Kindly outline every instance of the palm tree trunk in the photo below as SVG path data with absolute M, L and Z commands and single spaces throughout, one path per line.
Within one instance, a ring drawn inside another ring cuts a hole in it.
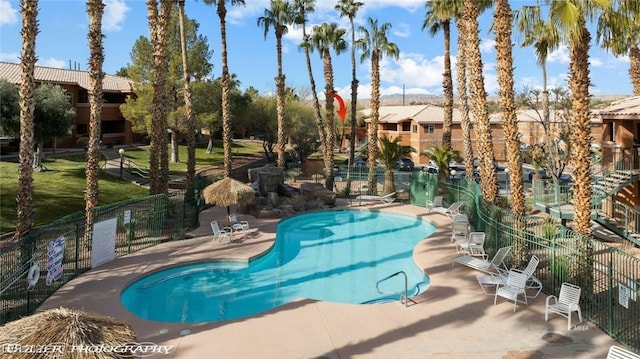
M 335 113 L 334 109 L 333 86 L 333 73 L 331 57 L 328 49 L 323 52 L 323 67 L 325 83 L 325 92 L 326 130 L 326 142 L 324 158 L 324 165 L 325 185 L 327 189 L 332 190 L 334 181 L 333 178 L 334 156 L 333 149 L 335 144 L 334 121 Z
M 640 50 L 637 43 L 636 45 L 635 43 L 630 46 L 629 53 L 630 67 L 629 72 L 631 80 L 633 87 L 633 92 L 634 96 L 640 96 Z
M 353 168 L 355 155 L 356 135 L 357 120 L 356 122 L 357 110 L 357 99 L 358 81 L 356 75 L 355 43 L 355 31 L 354 20 L 352 16 L 350 16 L 351 34 L 351 68 L 352 72 L 351 91 L 351 109 L 350 126 L 349 157 L 349 161 L 347 171 L 347 180 L 346 187 L 349 191 L 351 188 L 351 172 Z
M 230 108 L 230 83 L 227 56 L 226 29 L 226 9 L 225 4 L 226 0 L 217 0 L 217 12 L 220 19 L 222 58 L 222 95 L 221 99 L 222 105 L 222 126 L 223 138 L 224 160 L 224 178 L 229 177 L 231 173 L 232 167 L 231 119 Z
M 186 38 L 184 26 L 184 12 L 185 0 L 179 0 L 179 12 L 181 45 L 182 61 L 184 81 L 184 86 L 183 93 L 185 105 L 185 115 L 187 119 L 187 134 L 186 138 L 187 142 L 187 155 L 188 153 L 186 180 L 187 198 L 192 198 L 193 196 L 195 183 L 195 164 L 196 160 L 195 155 L 195 116 L 193 111 L 192 92 L 190 82 L 190 73 L 188 65 L 187 57 Z
M 377 178 L 376 171 L 377 167 L 376 163 L 378 150 L 378 129 L 379 115 L 380 99 L 379 86 L 380 82 L 379 63 L 379 54 L 376 50 L 372 50 L 371 59 L 372 70 L 371 71 L 372 82 L 371 95 L 371 117 L 368 132 L 368 164 L 369 168 L 368 177 L 368 182 L 369 194 L 377 195 Z
M 34 74 L 36 59 L 35 47 L 38 28 L 37 16 L 38 14 L 37 1 L 21 0 L 22 28 L 21 33 L 22 39 L 21 62 L 21 80 L 19 88 L 20 124 L 20 135 L 18 181 L 18 190 L 16 196 L 17 213 L 16 230 L 13 240 L 18 240 L 25 236 L 33 227 L 34 216 L 33 211 L 33 162 L 34 140 L 35 84 Z
M 480 50 L 480 41 L 478 35 L 478 22 L 479 10 L 475 1 L 465 1 L 464 12 L 467 13 L 465 20 L 466 26 L 467 45 L 468 65 L 470 92 L 472 93 L 471 100 L 472 109 L 474 117 L 474 128 L 476 136 L 477 148 L 476 148 L 480 162 L 479 167 L 483 197 L 488 203 L 495 203 L 498 195 L 498 188 L 495 168 L 493 164 L 494 157 L 491 128 L 490 126 L 486 98 L 487 98 L 486 91 L 484 87 L 483 66 Z
M 91 237 L 94 220 L 94 213 L 93 209 L 98 205 L 99 181 L 100 137 L 103 83 L 104 74 L 102 70 L 104 59 L 102 24 L 104 5 L 102 0 L 89 0 L 87 3 L 87 11 L 90 22 L 88 35 L 90 51 L 89 68 L 90 85 L 89 98 L 90 109 L 89 130 L 89 137 L 87 154 L 86 177 L 85 200 L 85 228 L 87 239 Z
M 284 168 L 285 160 L 285 142 L 284 119 L 285 97 L 286 96 L 285 89 L 285 76 L 282 71 L 282 35 L 276 36 L 277 40 L 277 52 L 278 74 L 276 78 L 276 93 L 277 91 L 276 99 L 277 121 L 277 143 L 276 147 L 277 157 L 277 166 L 280 168 Z
M 451 147 L 451 134 L 453 111 L 453 85 L 451 65 L 450 40 L 450 20 L 442 21 L 444 38 L 444 51 L 445 49 L 444 60 L 443 89 L 445 98 L 444 109 L 444 120 L 442 130 L 442 143 Z
M 458 104 L 461 114 L 461 126 L 463 141 L 463 146 L 462 155 L 465 167 L 465 178 L 470 181 L 473 180 L 473 174 L 474 170 L 473 163 L 473 152 L 471 140 L 471 128 L 469 114 L 469 110 L 467 90 L 467 77 L 466 70 L 467 66 L 466 59 L 466 42 L 464 17 L 457 19 L 456 25 L 458 29 L 457 56 L 458 61 L 456 65 Z

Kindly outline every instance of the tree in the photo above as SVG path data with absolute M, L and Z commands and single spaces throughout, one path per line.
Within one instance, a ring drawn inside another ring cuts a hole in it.
M 362 26 L 358 27 L 362 37 L 356 41 L 356 46 L 362 51 L 361 60 L 371 59 L 371 117 L 368 132 L 368 163 L 369 167 L 368 180 L 368 185 L 369 191 L 375 191 L 371 194 L 376 194 L 377 190 L 376 167 L 378 140 L 377 134 L 378 130 L 380 99 L 380 61 L 383 56 L 390 56 L 396 59 L 399 57 L 399 49 L 396 44 L 388 41 L 387 34 L 392 25 L 388 22 L 378 26 L 378 20 L 369 17 L 367 21 L 368 28 Z
M 380 139 L 380 148 L 379 152 L 381 161 L 385 167 L 384 183 L 383 194 L 396 193 L 393 169 L 396 162 L 400 158 L 409 156 L 412 152 L 416 152 L 414 147 L 401 145 L 401 137 L 390 138 L 385 135 Z
M 353 166 L 355 154 L 357 106 L 357 98 L 358 80 L 356 74 L 356 61 L 355 56 L 356 48 L 355 29 L 354 20 L 358 11 L 365 3 L 352 0 L 338 0 L 338 4 L 334 8 L 339 11 L 341 17 L 348 17 L 350 22 L 351 44 L 351 67 L 352 71 L 351 92 L 350 119 L 350 126 L 349 159 L 348 163 L 346 188 L 351 188 L 351 171 Z
M 522 173 L 522 159 L 520 145 L 518 122 L 516 114 L 516 105 L 514 91 L 512 43 L 511 38 L 512 10 L 507 0 L 495 0 L 494 28 L 497 56 L 497 68 L 500 100 L 503 128 L 506 144 L 509 175 L 509 184 L 511 188 L 511 210 L 518 215 L 525 215 L 525 203 Z
M 443 0 L 439 1 L 426 1 L 425 6 L 427 10 L 422 29 L 428 28 L 431 37 L 435 36 L 441 29 L 443 31 L 444 43 L 444 63 L 443 86 L 443 91 L 445 99 L 444 108 L 444 118 L 442 130 L 442 143 L 451 146 L 451 132 L 453 113 L 453 83 L 451 67 L 450 40 L 450 28 L 451 20 L 460 14 L 462 3 L 458 0 Z
M 463 149 L 462 158 L 464 159 L 465 171 L 465 178 L 470 181 L 474 179 L 474 172 L 473 155 L 471 139 L 471 126 L 469 114 L 470 111 L 467 90 L 467 69 L 466 42 L 465 29 L 466 27 L 464 14 L 461 13 L 458 17 L 456 22 L 456 26 L 458 30 L 456 74 L 457 78 L 458 106 L 461 113 L 461 125 L 463 141 Z
M 217 5 L 217 11 L 220 21 L 221 44 L 222 80 L 222 117 L 223 137 L 224 159 L 224 177 L 229 177 L 232 167 L 231 134 L 230 92 L 231 90 L 227 54 L 226 29 L 226 4 L 227 0 L 205 0 L 206 3 Z M 245 5 L 245 0 L 230 0 L 231 5 Z
M 188 65 L 188 58 L 185 29 L 185 17 L 184 12 L 185 0 L 178 0 L 179 10 L 179 21 L 182 61 L 184 88 L 183 86 L 184 109 L 184 115 L 187 120 L 187 146 L 188 158 L 187 163 L 186 186 L 188 193 L 186 198 L 192 198 L 195 185 L 195 165 L 196 161 L 195 150 L 195 115 L 193 111 L 191 80 L 191 76 Z
M 494 156 L 491 127 L 489 121 L 487 102 L 487 95 L 484 87 L 483 66 L 480 50 L 480 40 L 478 36 L 479 29 L 478 22 L 480 11 L 478 4 L 474 1 L 465 1 L 464 6 L 466 46 L 465 53 L 468 57 L 467 69 L 471 96 L 471 107 L 474 119 L 474 131 L 475 129 L 480 174 L 483 197 L 486 202 L 495 204 L 497 198 L 498 192 L 497 176 L 494 164 Z
M 333 189 L 333 175 L 334 159 L 333 150 L 335 142 L 334 121 L 335 114 L 332 95 L 334 94 L 333 83 L 333 68 L 331 54 L 331 49 L 333 49 L 337 55 L 346 50 L 347 46 L 344 37 L 346 30 L 339 28 L 336 23 L 329 24 L 325 23 L 319 26 L 314 26 L 310 42 L 313 49 L 317 49 L 321 56 L 323 64 L 323 69 L 325 84 L 325 114 L 326 120 L 325 125 L 326 143 L 323 148 L 324 154 L 324 173 L 326 180 L 326 188 Z
M 428 148 L 423 151 L 422 156 L 429 158 L 430 161 L 433 161 L 438 169 L 438 181 L 443 183 L 450 174 L 449 165 L 452 161 L 459 161 L 461 156 L 459 152 L 454 150 L 449 146 L 445 144 L 439 146 L 435 146 Z
M 150 194 L 164 193 L 168 191 L 168 167 L 167 138 L 166 140 L 168 111 L 167 104 L 169 99 L 167 86 L 168 66 L 168 36 L 173 0 L 160 0 L 160 9 L 157 0 L 147 0 L 148 15 L 153 53 L 153 96 L 151 114 L 152 129 L 151 134 L 150 165 Z
M 35 52 L 36 38 L 38 30 L 37 13 L 38 15 L 37 1 L 21 0 L 21 7 L 22 27 L 21 31 L 22 43 L 20 70 L 21 80 L 19 90 L 20 120 L 20 136 L 18 182 L 18 191 L 16 197 L 17 213 L 16 230 L 13 240 L 18 240 L 25 236 L 33 227 L 33 160 L 34 142 L 35 82 L 34 75 L 37 58 Z
M 103 46 L 102 19 L 104 11 L 104 3 L 100 0 L 87 0 L 87 12 L 89 19 L 89 32 L 88 37 L 90 53 L 89 64 L 89 68 L 90 88 L 88 92 L 89 98 L 90 113 L 89 124 L 89 138 L 87 152 L 85 199 L 85 230 L 88 235 L 92 233 L 95 216 L 93 209 L 98 205 L 99 183 L 100 137 L 104 71 L 103 73 L 104 51 Z
M 18 88 L 5 79 L 0 79 L 0 132 L 8 135 L 11 131 L 15 137 L 15 135 L 19 136 L 20 111 L 19 100 L 20 98 Z
M 630 63 L 629 73 L 633 89 L 634 96 L 640 96 L 640 50 L 639 46 L 640 38 L 640 10 L 637 6 L 637 1 L 633 0 L 621 0 L 617 8 L 611 7 L 604 10 L 598 20 L 597 35 L 598 42 L 606 49 L 611 51 L 615 56 L 628 55 Z
M 269 9 L 265 9 L 264 16 L 258 18 L 257 22 L 258 26 L 264 28 L 264 35 L 265 39 L 270 29 L 273 28 L 276 39 L 276 46 L 278 69 L 276 79 L 276 87 L 277 109 L 278 120 L 277 141 L 277 166 L 284 169 L 285 144 L 284 127 L 285 87 L 285 76 L 282 69 L 282 36 L 288 32 L 287 24 L 294 23 L 295 11 L 289 2 L 281 0 L 271 0 Z
M 287 103 L 286 110 L 286 122 L 287 134 L 291 141 L 297 158 L 303 163 L 306 161 L 307 157 L 318 149 L 318 133 L 314 131 L 315 123 L 313 116 L 313 108 L 297 100 L 290 99 Z

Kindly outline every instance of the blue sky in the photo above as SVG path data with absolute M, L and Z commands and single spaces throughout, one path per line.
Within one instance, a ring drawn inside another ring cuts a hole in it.
M 442 91 L 443 49 L 442 34 L 433 38 L 421 30 L 425 12 L 424 0 L 364 0 L 365 5 L 358 14 L 355 26 L 364 25 L 368 17 L 393 24 L 388 38 L 400 48 L 400 59 L 384 59 L 381 70 L 381 91 L 383 95 L 402 94 L 403 90 L 409 95 L 440 95 Z M 227 29 L 230 72 L 236 73 L 242 88 L 253 86 L 263 93 L 274 92 L 274 78 L 277 72 L 275 38 L 271 30 L 265 40 L 263 30 L 257 26 L 257 20 L 269 5 L 269 0 L 247 0 L 245 7 L 231 7 L 227 16 Z M 85 2 L 78 0 L 40 0 L 39 27 L 36 50 L 40 66 L 67 68 L 77 63 L 81 69 L 86 69 L 88 56 L 87 33 L 88 20 L 85 11 Z M 131 62 L 130 52 L 135 40 L 140 36 L 149 36 L 146 2 L 142 0 L 105 0 L 106 7 L 103 23 L 105 54 L 104 71 L 111 74 Z M 591 94 L 596 95 L 625 95 L 633 93 L 628 74 L 629 61 L 627 57 L 616 58 L 593 44 L 591 51 Z M 20 33 L 21 23 L 18 0 L 0 0 L 0 61 L 18 62 L 21 44 Z M 283 42 L 283 67 L 287 86 L 308 90 L 309 84 L 303 52 L 298 48 L 301 38 L 301 29 L 290 28 Z M 186 15 L 200 23 L 200 33 L 208 38 L 210 48 L 213 52 L 214 78 L 220 75 L 220 46 L 219 21 L 214 8 L 201 1 L 187 0 Z M 520 91 L 526 86 L 530 88 L 540 87 L 542 79 L 531 48 L 514 46 L 515 90 Z M 493 14 L 489 11 L 480 18 L 483 60 L 485 69 L 485 86 L 490 96 L 497 95 L 493 34 L 487 32 Z M 565 46 L 550 54 L 548 66 L 548 85 L 566 87 L 569 56 Z M 333 55 L 335 89 L 345 98 L 350 97 L 351 67 L 350 50 L 338 56 Z M 335 22 L 349 30 L 348 20 L 340 18 L 334 7 L 338 0 L 318 0 L 315 13 L 309 16 L 310 26 L 328 22 Z M 357 54 L 357 76 L 360 82 L 358 98 L 370 98 L 370 75 L 369 60 L 361 63 Z M 323 90 L 322 66 L 318 52 L 311 54 L 319 93 Z M 455 39 L 457 35 L 454 28 L 452 39 L 452 54 L 455 65 Z M 524 5 L 526 1 L 511 1 L 514 8 Z

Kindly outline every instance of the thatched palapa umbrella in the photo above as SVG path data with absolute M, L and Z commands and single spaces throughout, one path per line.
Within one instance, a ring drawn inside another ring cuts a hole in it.
M 121 321 L 94 313 L 64 308 L 58 308 L 41 312 L 6 324 L 0 327 L 0 344 L 4 346 L 5 356 L 12 358 L 29 358 L 40 357 L 32 351 L 46 346 L 48 352 L 41 357 L 80 358 L 132 358 L 136 355 L 125 348 L 137 346 L 136 337 L 134 332 L 129 325 Z
M 255 196 L 254 189 L 250 186 L 232 178 L 227 177 L 208 186 L 203 191 L 203 196 L 205 203 L 220 206 L 226 206 L 227 208 L 228 216 L 230 213 L 230 206 L 238 204 L 239 205 L 247 204 L 255 201 Z

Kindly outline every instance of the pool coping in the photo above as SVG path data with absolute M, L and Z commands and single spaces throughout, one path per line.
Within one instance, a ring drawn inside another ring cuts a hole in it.
M 435 224 L 436 232 L 416 245 L 413 251 L 414 262 L 430 277 L 430 288 L 415 298 L 418 303 L 405 308 L 399 303 L 368 305 L 343 304 L 311 300 L 302 298 L 275 309 L 246 318 L 212 323 L 162 323 L 145 320 L 133 315 L 124 308 L 119 299 L 120 292 L 138 277 L 169 266 L 200 261 L 223 260 L 247 261 L 265 254 L 273 246 L 278 219 L 258 219 L 242 215 L 240 220 L 249 220 L 252 233 L 243 240 L 233 243 L 212 243 L 212 235 L 205 224 L 189 234 L 195 238 L 164 243 L 115 260 L 91 270 L 66 284 L 50 297 L 38 310 L 62 306 L 91 311 L 124 320 L 133 327 L 140 341 L 173 346 L 171 354 L 153 356 L 160 358 L 220 357 L 227 358 L 298 358 L 311 357 L 344 358 L 348 357 L 457 358 L 469 357 L 482 358 L 557 357 L 604 358 L 609 346 L 617 343 L 589 322 L 582 323 L 578 330 L 567 331 L 565 318 L 553 318 L 548 322 L 544 321 L 544 294 L 530 301 L 528 306 L 519 305 L 514 314 L 512 304 L 501 299 L 495 307 L 492 297 L 484 296 L 475 282 L 474 271 L 461 267 L 451 268 L 451 260 L 457 255 L 449 239 L 449 219 L 443 215 L 426 213 L 423 207 L 393 203 L 389 204 L 365 204 L 361 207 L 416 216 Z M 225 208 L 212 207 L 201 213 L 201 223 L 225 217 Z M 548 333 L 571 339 L 571 343 L 549 343 Z M 348 208 L 348 203 L 343 201 L 338 208 Z

